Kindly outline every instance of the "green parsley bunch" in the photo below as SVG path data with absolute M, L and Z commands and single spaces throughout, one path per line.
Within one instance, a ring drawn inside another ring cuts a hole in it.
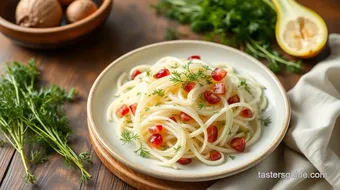
M 275 33 L 276 15 L 275 10 L 272 4 L 269 0 L 160 0 L 158 4 L 154 6 L 158 14 L 164 15 L 168 17 L 176 20 L 183 24 L 189 24 L 194 32 L 205 34 L 207 40 L 214 41 L 216 40 L 222 43 L 239 48 L 245 48 L 245 52 L 259 59 L 265 59 L 269 62 L 268 66 L 272 71 L 276 73 L 280 72 L 283 66 L 286 66 L 287 71 L 297 73 L 301 71 L 302 67 L 300 61 L 294 62 L 286 60 L 279 52 L 274 49 L 275 43 Z M 171 31 L 172 37 L 175 32 Z

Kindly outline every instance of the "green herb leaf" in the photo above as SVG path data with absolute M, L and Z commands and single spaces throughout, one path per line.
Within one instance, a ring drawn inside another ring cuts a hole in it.
M 207 65 L 203 65 L 204 69 L 208 71 L 212 71 L 212 68 L 211 67 Z
M 132 142 L 132 140 L 138 140 L 139 138 L 140 137 L 136 134 L 132 134 L 134 133 L 127 131 L 123 131 L 125 132 L 122 132 L 120 140 L 124 143 L 122 144 L 124 144 Z
M 7 142 L 4 140 L 0 139 L 0 147 L 4 147 L 4 146 Z
M 198 103 L 197 107 L 201 110 L 205 108 L 206 108 L 206 104 L 204 103 Z
M 153 90 L 153 91 L 151 95 L 156 95 L 162 97 L 165 95 L 165 91 L 162 89 L 157 89 Z
M 247 81 L 245 79 L 241 79 L 243 80 L 240 80 L 238 87 L 241 87 L 245 90 L 250 94 L 252 94 L 250 87 L 249 88 Z
M 282 67 L 281 66 L 281 65 L 275 62 L 271 62 L 267 65 L 269 69 L 275 73 L 279 73 L 280 72 Z
M 92 156 L 90 152 L 91 151 L 85 151 L 87 152 L 83 152 L 79 154 L 79 158 L 82 162 L 86 162 L 92 164 Z
M 36 180 L 35 176 L 30 173 L 26 173 L 25 178 L 25 182 L 28 183 L 28 182 L 33 184 L 33 182 L 34 184 Z
M 176 153 L 183 147 L 180 145 L 176 146 L 178 147 L 174 147 L 174 152 Z
M 31 151 L 31 158 L 30 162 L 35 165 L 43 164 L 44 163 L 48 161 L 48 156 L 46 152 L 38 151 Z
M 150 77 L 151 75 L 151 69 L 148 69 L 146 72 L 146 76 Z
M 181 77 L 181 73 L 177 72 L 178 71 L 174 71 L 170 74 L 172 74 L 169 80 L 176 84 L 181 83 L 186 81 L 183 81 Z
M 270 125 L 272 122 L 270 117 L 264 118 L 263 117 L 259 120 L 261 120 L 262 125 L 266 127 Z
M 231 155 L 229 155 L 229 158 L 233 160 L 235 159 L 235 156 Z
M 302 69 L 301 60 L 295 63 L 296 62 L 289 61 L 285 59 L 282 55 L 267 43 L 261 42 L 256 41 L 252 39 L 250 39 L 250 43 L 246 44 L 247 48 L 246 52 L 253 56 L 257 58 L 262 58 L 267 59 L 268 63 L 269 61 L 268 68 L 269 68 L 275 73 L 279 73 L 281 70 L 283 65 L 285 65 L 288 72 L 299 73 L 303 70 Z
M 138 154 L 142 157 L 145 158 L 146 158 L 150 156 L 150 152 L 144 147 L 141 145 L 139 149 L 134 152 Z
M 288 72 L 297 73 L 301 73 L 302 69 L 302 62 L 300 59 L 299 61 L 294 64 L 295 65 L 289 65 L 287 66 L 287 70 Z

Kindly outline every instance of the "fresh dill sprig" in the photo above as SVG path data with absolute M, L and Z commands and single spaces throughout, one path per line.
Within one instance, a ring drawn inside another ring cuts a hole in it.
M 162 103 L 158 102 L 154 105 L 157 107 L 159 107 L 161 104 Z
M 182 74 L 177 71 L 174 71 L 170 74 L 172 74 L 170 78 L 168 79 L 171 81 L 176 84 L 185 82 L 184 79 L 183 81 L 181 76 Z
M 208 70 L 212 71 L 212 68 L 211 67 L 207 65 L 203 65 L 204 69 L 210 71 Z
M 22 91 L 26 89 L 34 86 L 35 80 L 39 72 L 35 63 L 34 60 L 30 60 L 26 66 L 17 62 L 7 64 L 7 75 L 1 75 L 0 84 L 0 130 L 3 134 L 8 142 L 13 146 L 20 155 L 25 171 L 25 181 L 27 182 L 34 183 L 36 179 L 31 173 L 28 166 L 28 160 L 24 150 L 25 148 L 26 137 L 25 133 L 28 129 L 28 126 L 22 118 L 26 118 L 24 114 L 27 107 L 26 101 L 24 95 L 23 97 Z
M 146 76 L 149 76 L 147 77 L 151 76 L 151 69 L 148 69 L 146 72 Z
M 190 71 L 190 65 L 192 64 L 192 60 L 190 59 L 187 63 L 182 66 L 183 68 L 184 69 L 188 71 Z
M 245 90 L 250 94 L 252 94 L 250 87 L 248 85 L 247 81 L 244 79 L 242 79 L 239 83 L 238 87 L 241 87 Z
M 146 158 L 150 156 L 150 153 L 142 144 L 139 149 L 133 152 L 135 152 L 135 153 L 140 155 L 141 157 Z
M 268 125 L 272 123 L 271 118 L 270 117 L 264 118 L 263 117 L 260 119 L 263 126 L 267 127 Z
M 176 146 L 178 147 L 174 147 L 174 152 L 176 153 L 183 147 L 180 145 Z
M 205 80 L 207 84 L 212 84 L 211 77 L 211 76 L 204 73 L 208 70 L 206 68 L 205 70 L 199 69 L 197 73 L 196 71 L 195 73 L 190 71 L 190 64 L 192 64 L 192 60 L 191 59 L 188 63 L 183 66 L 183 68 L 187 71 L 184 73 L 187 79 L 186 83 L 187 82 L 193 82 L 203 80 Z
M 150 107 L 145 107 L 145 112 L 149 111 L 150 109 Z
M 90 152 L 91 151 L 85 151 L 87 152 L 83 152 L 79 154 L 79 158 L 83 163 L 86 162 L 90 164 L 92 164 L 92 156 Z
M 203 80 L 208 84 L 212 84 L 211 76 L 206 74 L 204 70 L 200 69 L 201 70 L 197 70 L 199 71 L 195 73 L 191 72 L 186 73 L 187 80 L 192 82 L 197 81 Z M 200 84 L 202 85 L 201 82 Z
M 230 157 L 233 161 L 235 158 L 235 156 L 231 155 L 229 155 L 229 159 Z
M 204 67 L 206 69 L 201 69 L 196 72 L 192 72 L 190 69 L 190 64 L 192 64 L 192 63 L 191 59 L 190 61 L 182 66 L 185 71 L 181 72 L 181 73 L 177 71 L 173 71 L 171 76 L 169 80 L 176 84 L 185 84 L 189 82 L 197 82 L 201 85 L 200 81 L 205 81 L 206 84 L 212 84 L 212 80 L 211 76 L 206 74 L 206 71 L 210 68 Z M 184 77 L 185 79 L 185 80 L 183 79 Z M 184 76 L 183 78 L 181 77 Z
M 5 140 L 1 139 L 0 140 L 0 147 L 4 147 L 4 146 L 7 142 Z
M 162 89 L 157 89 L 153 90 L 153 91 L 151 95 L 156 95 L 162 97 L 165 95 L 165 91 Z
M 26 173 L 25 176 L 25 182 L 28 183 L 28 182 L 33 184 L 33 182 L 34 184 L 36 180 L 35 176 L 30 173 Z
M 31 157 L 30 162 L 35 165 L 43 164 L 44 163 L 48 161 L 48 156 L 46 152 L 38 151 L 31 151 Z
M 85 183 L 89 180 L 91 179 L 91 175 L 90 177 L 86 175 L 82 175 L 80 179 L 81 184 L 82 183 Z
M 53 85 L 47 88 L 41 89 L 39 93 L 34 93 L 33 88 L 29 89 L 26 93 L 24 93 L 25 100 L 27 103 L 27 109 L 31 111 L 32 117 L 32 121 L 26 121 L 27 126 L 38 136 L 40 136 L 45 142 L 49 146 L 56 152 L 63 156 L 65 163 L 69 163 L 70 166 L 76 167 L 80 170 L 81 174 L 81 179 L 83 180 L 91 178 L 91 174 L 86 170 L 83 164 L 80 160 L 78 156 L 71 148 L 68 144 L 68 138 L 71 133 L 72 135 L 72 129 L 68 125 L 68 121 L 64 111 L 62 103 L 67 100 L 71 100 L 72 96 L 68 95 L 66 91 L 58 86 Z
M 198 103 L 197 106 L 201 111 L 203 109 L 206 108 L 206 104 L 204 103 Z
M 133 123 L 132 120 L 127 120 L 127 122 L 128 124 Z
M 68 124 L 68 120 L 63 107 L 64 102 L 72 100 L 75 95 L 75 90 L 66 91 L 62 88 L 55 85 L 42 88 L 37 87 L 37 83 L 39 71 L 34 60 L 30 60 L 26 66 L 17 62 L 12 63 L 7 65 L 7 74 L 1 76 L 0 83 L 0 129 L 4 134 L 6 138 L 20 154 L 26 174 L 25 180 L 32 183 L 35 181 L 35 177 L 30 173 L 27 163 L 30 161 L 25 154 L 25 143 L 27 140 L 28 132 L 39 139 L 39 144 L 43 145 L 45 151 L 53 150 L 62 156 L 66 162 L 78 167 L 81 173 L 82 179 L 87 179 L 91 178 L 91 174 L 87 172 L 80 160 L 68 144 L 68 138 L 72 131 Z M 45 160 L 43 153 L 33 153 L 33 160 L 40 161 Z
M 132 142 L 132 140 L 138 140 L 139 138 L 139 136 L 138 135 L 128 131 L 123 131 L 125 132 L 122 132 L 120 140 L 124 143 L 122 144 L 124 144 Z

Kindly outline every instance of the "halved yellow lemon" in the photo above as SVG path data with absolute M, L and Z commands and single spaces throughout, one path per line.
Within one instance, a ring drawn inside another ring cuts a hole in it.
M 327 27 L 324 21 L 318 14 L 311 10 L 299 4 L 293 0 L 271 0 L 274 4 L 277 11 L 276 36 L 277 41 L 280 47 L 287 53 L 294 56 L 306 58 L 314 57 L 323 50 L 327 41 L 328 33 Z

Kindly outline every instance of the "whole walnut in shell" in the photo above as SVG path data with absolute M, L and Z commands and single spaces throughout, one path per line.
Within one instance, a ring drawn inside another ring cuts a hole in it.
M 89 0 L 75 0 L 75 1 L 71 3 L 68 7 L 66 11 L 66 15 L 69 22 L 73 23 L 83 19 L 87 17 L 93 13 L 97 10 L 97 6 L 93 1 Z
M 16 23 L 21 26 L 28 27 L 43 28 L 50 27 L 54 27 L 60 25 L 60 22 L 62 18 L 62 10 L 61 6 L 58 1 L 59 0 L 20 0 L 20 1 L 17 6 L 16 11 Z

